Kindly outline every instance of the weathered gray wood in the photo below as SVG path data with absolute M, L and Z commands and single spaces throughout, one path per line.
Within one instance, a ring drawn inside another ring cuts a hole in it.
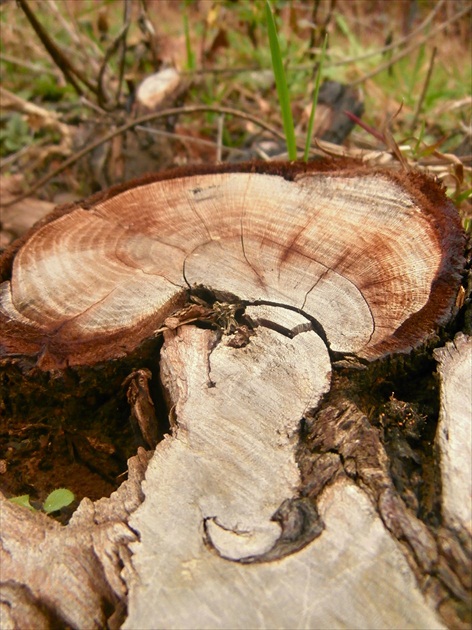
M 444 347 L 435 351 L 435 356 L 439 363 L 438 370 L 441 380 L 441 409 L 437 437 L 437 442 L 440 452 L 440 460 L 442 480 L 442 505 L 445 522 L 451 527 L 465 530 L 472 537 L 472 338 L 461 333 Z
M 291 340 L 263 327 L 244 349 L 215 344 L 215 333 L 185 326 L 177 333 L 168 333 L 161 363 L 164 385 L 169 391 L 175 424 L 173 436 L 160 443 L 147 471 L 143 488 L 146 499 L 129 523 L 140 539 L 131 545 L 136 578 L 129 582 L 129 614 L 124 628 L 302 628 L 325 627 L 393 628 L 444 627 L 422 596 L 397 542 L 389 533 L 364 494 L 351 482 L 341 480 L 325 490 L 318 504 L 320 519 L 312 505 L 304 514 L 303 528 L 296 520 L 300 479 L 295 461 L 296 433 L 299 420 L 328 388 L 326 350 L 313 332 L 301 333 Z M 294 501 L 282 523 L 269 520 L 286 499 Z
M 187 494 L 186 504 L 194 504 L 199 517 L 196 523 L 191 513 L 174 518 L 175 527 L 181 527 L 182 540 L 186 538 L 185 527 L 200 528 L 205 519 L 208 542 L 222 555 L 236 559 L 264 555 L 275 545 L 280 535 L 280 527 L 270 519 L 284 501 L 295 496 L 299 482 L 299 474 L 295 459 L 300 419 L 317 405 L 323 393 L 329 390 L 330 362 L 325 345 L 313 331 L 301 333 L 292 340 L 266 328 L 259 328 L 246 347 L 234 348 L 222 342 L 216 344 L 215 333 L 184 326 L 178 333 L 168 333 L 162 359 L 162 381 L 169 393 L 171 407 L 176 418 L 175 439 L 178 445 L 175 463 L 169 468 L 173 488 Z M 174 491 L 162 486 L 163 497 L 172 497 Z
M 83 500 L 66 528 L 42 513 L 31 512 L 23 507 L 10 502 L 0 493 L 0 582 L 0 627 L 16 629 L 50 627 L 59 624 L 75 628 L 104 628 L 117 608 L 117 621 L 121 623 L 123 616 L 120 604 L 126 597 L 128 580 L 133 571 L 130 561 L 129 542 L 136 539 L 136 535 L 127 524 L 129 514 L 135 510 L 142 500 L 140 486 L 149 456 L 142 450 L 130 463 L 129 478 L 110 499 L 102 499 L 94 503 L 87 499 Z
M 398 545 L 388 533 L 364 494 L 350 481 L 339 481 L 326 490 L 319 503 L 319 511 L 325 525 L 323 534 L 298 553 L 270 563 L 247 565 L 229 562 L 211 553 L 203 543 L 200 529 L 186 530 L 192 553 L 173 562 L 168 558 L 175 522 L 171 517 L 180 517 L 178 506 L 173 505 L 164 534 L 158 528 L 161 512 L 157 505 L 139 511 L 133 522 L 143 537 L 140 543 L 133 545 L 133 562 L 141 579 L 130 586 L 129 613 L 124 628 L 346 628 L 441 628 L 445 627 L 420 593 L 413 574 Z M 157 476 L 162 469 L 157 460 L 149 474 Z

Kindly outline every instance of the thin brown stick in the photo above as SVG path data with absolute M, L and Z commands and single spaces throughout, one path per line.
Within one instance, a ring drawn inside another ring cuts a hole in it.
M 184 135 L 140 125 L 135 127 L 136 130 L 145 133 L 152 135 L 169 138 L 183 144 L 190 143 L 214 148 L 223 150 L 229 154 L 244 155 L 248 152 L 235 147 L 228 146 L 222 144 L 220 148 L 217 142 L 197 137 Z M 217 162 L 222 160 L 217 158 Z M 217 119 L 220 121 L 221 117 Z
M 81 13 L 80 8 L 80 4 L 71 2 L 61 2 L 72 26 L 78 37 L 80 42 L 79 44 L 84 62 L 89 64 L 90 68 L 93 72 L 97 72 L 98 68 L 98 60 L 103 54 L 100 46 L 98 46 L 94 39 L 84 34 L 77 20 L 77 13 Z
M 403 50 L 383 64 L 372 71 L 353 81 L 350 85 L 355 86 L 365 81 L 386 69 L 411 52 L 445 29 L 451 24 L 463 17 L 472 10 L 470 5 L 455 14 L 448 20 L 442 23 L 432 30 L 426 35 Z M 341 60 L 332 62 L 326 61 L 323 67 L 328 68 L 342 66 L 364 60 L 384 53 L 395 49 L 409 41 L 429 24 L 443 5 L 446 0 L 439 0 L 435 7 L 423 22 L 413 31 L 402 39 L 374 51 L 368 52 L 358 56 L 346 58 Z M 250 67 L 205 69 L 188 71 L 184 71 L 180 74 L 233 74 L 261 70 L 265 70 L 260 66 L 254 66 Z M 307 70 L 313 68 L 313 64 L 301 64 L 290 66 L 292 70 Z
M 433 9 L 418 27 L 402 38 L 382 47 L 383 48 L 361 54 L 357 56 L 351 57 L 335 62 L 325 64 L 326 67 L 335 67 L 365 60 L 378 55 L 382 55 L 401 46 L 414 38 L 419 33 L 427 27 L 444 4 L 446 0 L 439 0 Z
M 61 121 L 57 113 L 44 108 L 28 101 L 0 86 L 0 107 L 5 110 L 11 110 L 20 112 L 38 118 L 42 121 L 42 126 L 53 129 L 61 134 L 64 151 L 70 148 L 72 144 L 70 127 Z
M 106 51 L 103 61 L 101 65 L 98 77 L 98 85 L 97 98 L 99 107 L 108 111 L 109 111 L 119 104 L 117 102 L 110 107 L 107 103 L 108 100 L 103 81 L 106 70 L 110 59 L 119 47 L 123 39 L 126 40 L 126 36 L 131 22 L 127 21 L 123 26 L 118 34 Z
M 433 49 L 426 77 L 425 78 L 420 96 L 418 100 L 412 121 L 409 129 L 413 132 L 416 126 L 423 104 L 429 85 L 431 78 L 435 59 L 437 51 L 436 45 Z
M 127 37 L 129 30 L 129 26 L 125 30 L 120 43 L 120 54 L 118 64 L 118 84 L 115 96 L 116 105 L 118 106 L 121 96 L 123 85 L 123 81 L 125 73 L 126 56 L 127 46 Z M 130 0 L 125 0 L 123 14 L 123 23 L 129 25 L 131 22 L 131 4 Z
M 219 163 L 222 161 L 223 133 L 224 119 L 224 115 L 219 115 L 217 123 L 217 131 L 216 154 L 216 162 Z
M 147 0 L 140 0 L 139 5 L 139 10 L 138 25 L 141 31 L 146 38 L 149 49 L 151 54 L 153 67 L 158 68 L 160 66 L 158 38 L 156 34 L 156 29 L 149 15 L 147 4 Z
M 10 165 L 15 163 L 19 158 L 27 153 L 34 145 L 34 141 L 32 141 L 14 153 L 11 154 L 4 158 L 0 158 L 0 172 L 6 167 Z
M 61 165 L 39 180 L 25 192 L 3 205 L 7 207 L 24 199 L 32 194 L 53 178 L 60 174 L 66 169 L 99 146 L 107 142 L 117 136 L 131 129 L 137 125 L 171 116 L 200 113 L 205 112 L 212 112 L 220 114 L 225 114 L 249 121 L 264 129 L 279 139 L 285 142 L 285 137 L 283 133 L 271 126 L 261 119 L 236 109 L 225 107 L 198 105 L 176 108 L 171 108 L 149 114 L 144 115 L 128 122 L 85 147 L 64 161 Z
M 74 46 L 79 48 L 79 51 L 82 47 L 82 42 L 80 36 L 75 28 L 72 20 L 66 20 L 61 12 L 58 7 L 55 0 L 48 0 L 49 9 L 53 12 L 55 20 L 59 22 L 62 28 L 69 36 Z
M 80 7 L 80 3 L 62 2 L 62 6 L 68 17 L 68 21 L 75 32 L 79 42 L 76 46 L 79 46 L 78 50 L 74 51 L 67 48 L 63 47 L 64 50 L 75 57 L 79 55 L 82 63 L 82 67 L 86 67 L 94 77 L 98 71 L 99 66 L 98 61 L 102 54 L 102 50 L 95 42 L 93 38 L 89 37 L 83 33 L 78 23 L 76 15 L 77 11 L 77 7 Z
M 75 79 L 69 63 L 67 59 L 65 59 L 60 50 L 50 38 L 44 29 L 42 25 L 37 19 L 34 13 L 29 6 L 26 0 L 17 0 L 18 5 L 20 6 L 29 22 L 54 62 L 59 68 L 68 82 L 73 86 L 78 95 L 82 95 L 83 93 L 82 89 Z
M 36 73 L 41 75 L 48 74 L 52 75 L 55 77 L 60 76 L 56 68 L 53 69 L 38 65 L 39 64 L 30 63 L 22 59 L 17 58 L 8 54 L 0 53 L 0 61 L 1 61 L 13 64 L 31 71 L 31 72 Z

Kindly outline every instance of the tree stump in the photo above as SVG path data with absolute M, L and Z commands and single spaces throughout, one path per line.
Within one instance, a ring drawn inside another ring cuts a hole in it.
M 64 623 L 72 627 L 183 628 L 359 627 L 366 628 L 466 627 L 470 619 L 470 566 L 472 534 L 468 504 L 467 452 L 463 444 L 470 416 L 462 417 L 456 393 L 458 369 L 467 380 L 471 341 L 461 337 L 452 350 L 438 351 L 443 388 L 437 446 L 441 453 L 441 470 L 430 447 L 437 418 L 431 352 L 439 331 L 453 316 L 464 263 L 464 243 L 457 214 L 439 186 L 425 175 L 369 168 L 351 160 L 310 164 L 255 163 L 172 171 L 139 180 L 53 212 L 5 254 L 1 262 L 0 347 L 6 413 L 13 414 L 28 408 L 27 398 L 41 388 L 56 400 L 76 399 L 74 414 L 83 411 L 92 391 L 116 390 L 125 373 L 132 419 L 140 426 L 148 450 L 130 459 L 129 479 L 109 499 L 83 500 L 66 528 L 5 501 L 2 505 L 2 611 L 10 627 Z M 428 379 L 432 401 L 420 395 L 400 400 L 394 388 L 414 379 Z M 155 383 L 160 381 L 171 431 L 158 443 L 155 422 L 159 412 Z

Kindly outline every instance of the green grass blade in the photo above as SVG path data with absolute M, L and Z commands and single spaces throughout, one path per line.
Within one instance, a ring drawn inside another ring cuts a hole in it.
M 289 160 L 297 160 L 297 152 L 295 134 L 289 94 L 286 79 L 280 48 L 275 21 L 269 1 L 266 0 L 266 18 L 268 31 L 272 62 L 278 96 L 281 110 Z
M 308 160 L 310 150 L 315 114 L 318 100 L 319 88 L 320 88 L 323 65 L 325 57 L 328 39 L 328 34 L 326 33 L 321 52 L 315 83 L 312 106 L 308 125 L 306 139 L 304 155 L 304 161 L 307 162 Z
M 187 13 L 184 13 L 183 17 L 184 23 L 184 29 L 186 50 L 187 60 L 187 70 L 194 70 L 196 65 L 195 60 L 195 55 L 192 49 L 191 41 L 190 36 L 189 25 Z
M 423 120 L 421 126 L 418 138 L 417 138 L 415 146 L 413 149 L 413 154 L 415 158 L 420 155 L 419 154 L 420 148 L 423 141 L 423 139 L 425 132 L 426 125 L 425 120 Z

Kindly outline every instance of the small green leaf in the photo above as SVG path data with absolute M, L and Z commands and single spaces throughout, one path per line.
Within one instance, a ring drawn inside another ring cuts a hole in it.
M 458 205 L 467 200 L 472 198 L 472 188 L 469 188 L 455 195 L 454 196 L 454 202 Z M 470 218 L 468 222 L 472 224 L 471 219 Z
M 25 495 L 24 495 L 13 497 L 9 499 L 11 502 L 22 506 L 32 511 L 35 511 L 35 509 L 30 503 L 29 495 L 27 494 Z
M 54 490 L 50 493 L 44 502 L 43 506 L 43 510 L 47 513 L 55 512 L 68 505 L 75 499 L 74 494 L 70 490 L 63 488 Z

